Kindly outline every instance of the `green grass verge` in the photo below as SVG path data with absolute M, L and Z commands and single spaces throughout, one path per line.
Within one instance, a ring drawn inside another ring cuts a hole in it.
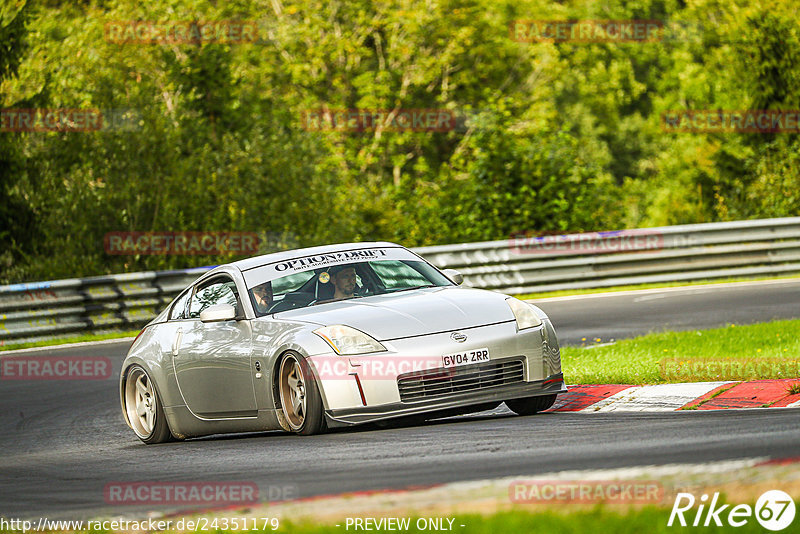
M 800 278 L 800 274 L 794 274 L 790 275 L 777 277 L 757 277 L 753 278 L 741 277 L 701 280 L 681 283 L 682 282 L 675 282 L 653 283 L 607 287 L 580 289 L 530 293 L 518 295 L 515 297 L 526 300 L 538 299 L 565 296 L 582 295 L 615 292 L 649 289 L 654 289 L 676 287 L 688 287 L 700 285 L 721 284 L 739 282 L 792 279 Z
M 0 345 L 0 352 L 4 351 L 28 348 L 60 345 L 72 343 L 96 341 L 130 337 L 135 337 L 139 332 L 139 330 L 133 330 L 115 333 L 97 334 L 86 334 L 65 338 L 25 343 L 16 343 L 10 342 Z
M 742 326 L 731 325 L 723 328 L 697 331 L 655 333 L 635 338 L 622 340 L 610 345 L 600 345 L 593 347 L 561 347 L 562 365 L 566 381 L 571 384 L 651 384 L 705 381 L 797 378 L 800 358 L 800 320 L 786 320 Z

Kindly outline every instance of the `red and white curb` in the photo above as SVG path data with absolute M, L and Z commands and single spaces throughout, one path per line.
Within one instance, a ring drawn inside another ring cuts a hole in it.
M 743 382 L 735 381 L 707 382 L 649 385 L 642 386 L 626 385 L 574 385 L 568 387 L 568 393 L 559 395 L 555 404 L 549 411 L 598 412 L 623 411 L 671 411 L 683 409 L 711 410 L 718 409 L 776 407 L 800 407 L 800 393 L 790 394 L 790 386 L 800 381 L 789 379 L 787 380 L 763 380 Z

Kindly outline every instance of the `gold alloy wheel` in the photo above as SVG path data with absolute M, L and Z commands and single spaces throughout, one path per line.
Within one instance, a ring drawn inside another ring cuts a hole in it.
M 302 429 L 307 416 L 306 382 L 301 363 L 296 355 L 288 354 L 281 363 L 279 374 L 279 390 L 282 409 L 290 427 L 294 432 Z
M 157 414 L 156 405 L 157 401 L 155 391 L 149 377 L 141 367 L 136 366 L 130 372 L 125 385 L 125 404 L 128 418 L 134 431 L 138 437 L 144 440 L 152 436 L 155 427 Z

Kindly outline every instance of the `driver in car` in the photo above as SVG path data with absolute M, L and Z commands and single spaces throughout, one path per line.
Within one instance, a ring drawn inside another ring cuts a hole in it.
M 252 291 L 254 297 L 255 309 L 259 315 L 266 314 L 273 301 L 272 294 L 271 282 L 267 282 L 256 286 L 252 289 Z
M 332 300 L 336 300 L 354 297 L 357 287 L 355 267 L 346 265 L 344 266 L 334 266 L 329 271 L 333 285 L 335 289 Z

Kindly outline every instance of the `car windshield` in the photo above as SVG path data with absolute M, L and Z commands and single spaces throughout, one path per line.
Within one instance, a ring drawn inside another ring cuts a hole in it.
M 424 261 L 416 259 L 383 259 L 371 261 L 361 261 L 350 263 L 341 263 L 326 267 L 311 268 L 255 284 L 249 291 L 257 315 L 261 316 L 289 310 L 324 304 L 341 300 L 353 299 L 430 287 L 440 287 L 454 285 L 443 274 Z

